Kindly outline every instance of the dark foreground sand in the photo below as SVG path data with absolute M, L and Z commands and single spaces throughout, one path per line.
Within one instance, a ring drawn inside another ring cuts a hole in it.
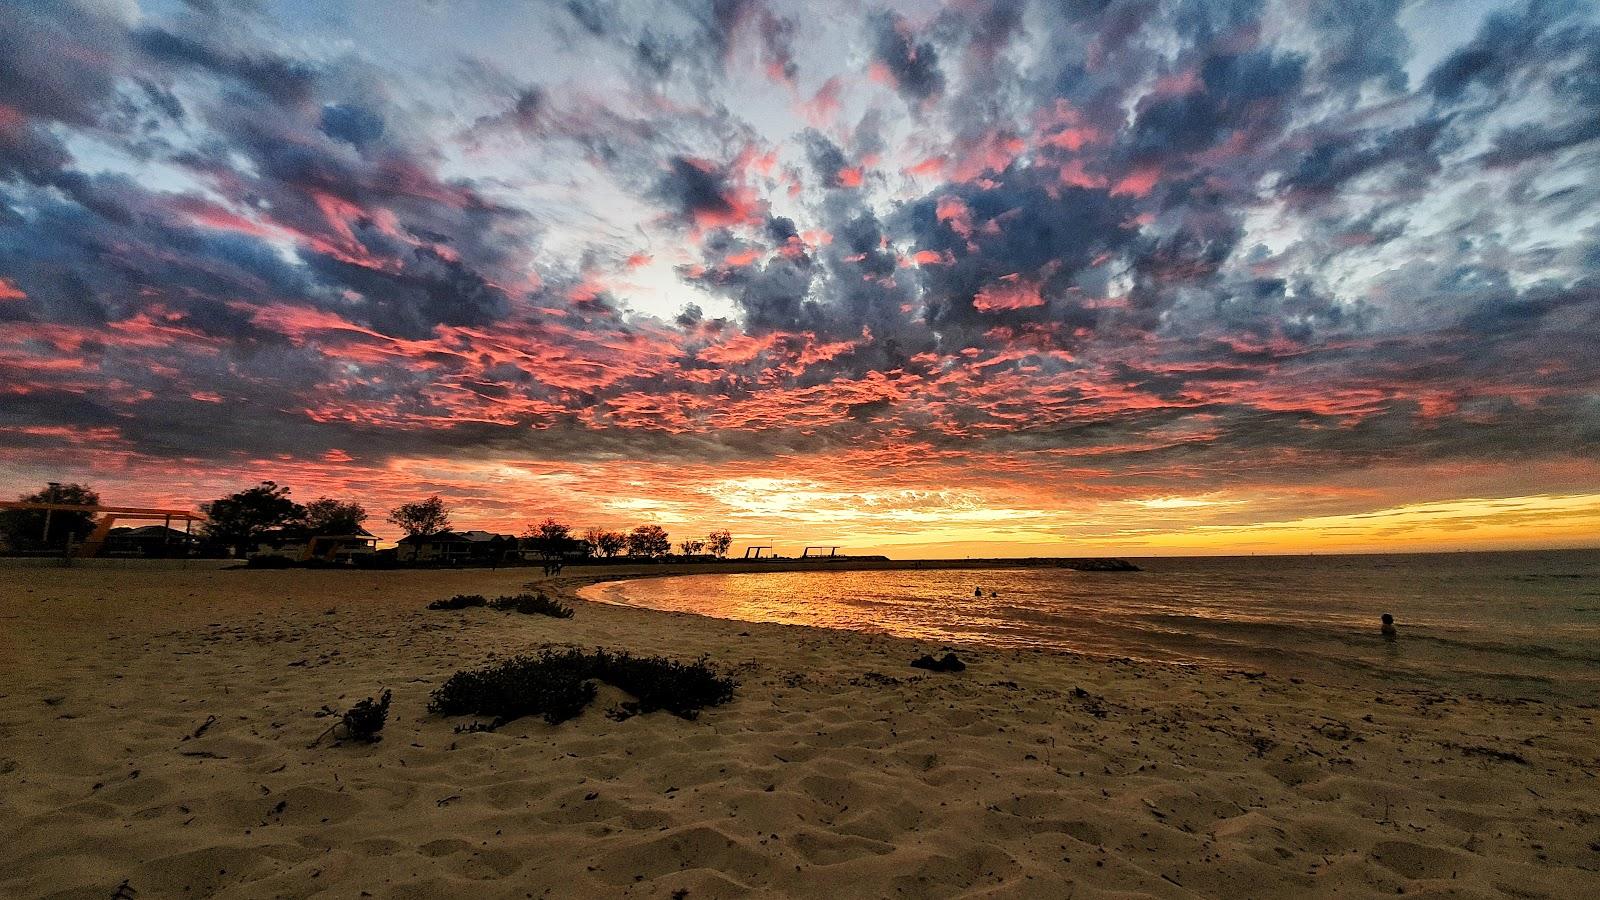
M 423 612 L 424 602 L 458 592 L 515 593 L 537 570 L 382 573 L 0 569 L 0 897 L 110 897 L 124 881 L 141 897 L 724 897 L 728 896 L 935 897 L 1600 896 L 1600 741 L 1596 709 L 1363 689 L 1027 652 L 961 651 L 972 667 L 960 675 L 928 675 L 905 665 L 932 645 L 839 632 L 727 622 L 582 603 L 570 621 L 483 611 Z M 604 716 L 608 694 L 579 719 L 554 727 L 524 719 L 493 733 L 462 734 L 424 711 L 429 692 L 454 670 L 555 643 L 694 658 L 706 654 L 742 681 L 734 701 L 690 723 L 659 713 L 617 722 Z M 380 745 L 307 748 L 329 721 L 314 715 L 325 703 L 341 709 L 388 686 L 395 708 Z

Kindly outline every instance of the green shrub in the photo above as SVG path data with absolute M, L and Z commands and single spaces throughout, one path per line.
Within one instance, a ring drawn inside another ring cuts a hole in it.
M 456 595 L 444 600 L 437 600 L 428 604 L 427 609 L 432 610 L 458 610 L 473 607 L 484 607 L 489 602 L 483 595 Z
M 611 713 L 616 718 L 663 709 L 685 719 L 694 719 L 703 707 L 719 705 L 731 699 L 737 683 L 718 674 L 703 659 L 689 664 L 657 657 L 647 658 L 601 650 L 590 653 L 574 649 L 514 657 L 477 670 L 462 670 L 449 677 L 432 695 L 429 711 L 442 715 L 473 715 L 493 717 L 488 729 L 525 716 L 540 716 L 552 725 L 579 715 L 595 697 L 594 681 L 605 681 L 638 699 Z
M 526 593 L 510 596 L 501 596 L 489 602 L 489 608 L 501 611 L 508 611 L 526 614 L 540 614 L 558 618 L 571 618 L 574 613 L 571 608 L 549 598 L 541 592 L 535 595 Z

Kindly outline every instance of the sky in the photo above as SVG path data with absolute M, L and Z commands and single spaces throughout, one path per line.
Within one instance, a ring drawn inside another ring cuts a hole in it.
M 736 0 L 447 2 L 0 0 L 0 493 L 28 493 L 50 480 L 89 482 L 107 503 L 189 506 L 271 477 L 304 501 L 331 494 L 382 511 L 438 492 L 460 525 L 516 532 L 549 515 L 583 528 L 659 523 L 679 539 L 726 527 L 743 544 L 826 545 L 906 557 L 1471 549 L 1600 545 L 1600 12 L 1589 2 L 1162 0 L 995 0 L 886 4 Z

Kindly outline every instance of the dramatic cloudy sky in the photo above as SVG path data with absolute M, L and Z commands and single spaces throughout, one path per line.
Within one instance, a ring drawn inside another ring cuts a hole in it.
M 1600 525 L 1600 16 L 1591 2 L 1164 0 L 971 0 L 943 5 L 733 0 L 523 0 L 519 2 L 0 0 L 0 490 L 16 494 L 50 480 L 88 480 L 111 502 L 191 504 L 272 476 L 300 497 L 351 496 L 378 510 L 437 491 L 455 505 L 457 524 L 516 529 L 543 515 L 616 528 L 656 520 L 680 536 L 726 525 L 744 542 L 825 543 L 911 555 L 1595 544 Z

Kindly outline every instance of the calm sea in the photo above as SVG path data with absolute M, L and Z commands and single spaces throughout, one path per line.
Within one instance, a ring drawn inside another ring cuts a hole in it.
M 1600 550 L 1374 556 L 1249 557 L 1141 559 L 1138 573 L 1082 573 L 1057 568 L 731 574 L 631 580 L 590 586 L 583 591 L 589 599 L 748 621 L 791 623 L 885 633 L 942 643 L 1062 649 L 1086 654 L 1216 666 L 1324 679 L 1337 678 L 1506 696 L 1600 701 Z M 1391 612 L 1399 624 L 1399 638 L 1387 641 L 1379 634 L 1379 616 Z

